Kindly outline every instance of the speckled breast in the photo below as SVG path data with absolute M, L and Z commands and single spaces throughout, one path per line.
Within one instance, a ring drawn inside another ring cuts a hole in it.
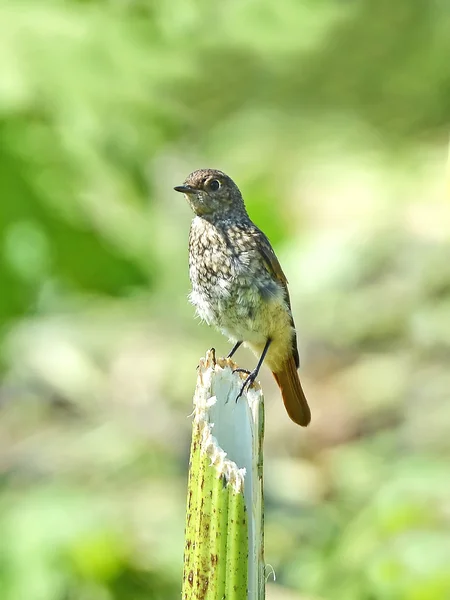
M 231 332 L 238 330 L 252 330 L 257 324 L 259 311 L 265 299 L 279 296 L 282 292 L 279 285 L 271 278 L 259 260 L 251 238 L 241 230 L 241 235 L 235 224 L 218 227 L 197 216 L 192 222 L 189 241 L 189 267 L 192 289 L 190 300 L 196 307 L 199 316 L 208 323 Z

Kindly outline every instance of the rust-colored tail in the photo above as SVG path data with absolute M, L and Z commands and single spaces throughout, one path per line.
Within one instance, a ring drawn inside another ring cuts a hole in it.
M 294 357 L 292 356 L 283 364 L 281 369 L 273 373 L 281 392 L 286 410 L 290 418 L 297 424 L 305 427 L 310 423 L 311 417 L 311 413 L 305 396 L 302 389 L 295 362 Z

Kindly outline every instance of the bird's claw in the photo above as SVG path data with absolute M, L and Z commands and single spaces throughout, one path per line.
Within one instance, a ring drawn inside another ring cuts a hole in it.
M 245 373 L 248 375 L 250 375 L 251 371 L 248 370 L 243 368 L 237 368 L 232 371 L 233 374 L 236 373 L 240 372 Z
M 245 369 L 237 369 L 233 372 L 239 371 L 237 372 L 244 372 L 249 374 L 243 383 L 239 393 L 236 398 L 236 403 L 239 399 L 243 394 L 246 388 L 249 389 L 256 379 L 258 372 L 259 371 L 255 370 L 251 372 Z

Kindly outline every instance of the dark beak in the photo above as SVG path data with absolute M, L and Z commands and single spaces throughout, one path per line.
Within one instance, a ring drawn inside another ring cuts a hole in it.
M 182 193 L 189 194 L 196 193 L 197 191 L 196 189 L 190 186 L 186 185 L 182 185 L 180 186 L 176 186 L 175 185 L 174 190 Z

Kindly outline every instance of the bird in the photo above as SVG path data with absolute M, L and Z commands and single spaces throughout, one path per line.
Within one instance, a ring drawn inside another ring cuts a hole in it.
M 199 169 L 189 174 L 182 185 L 174 187 L 175 191 L 183 193 L 194 213 L 189 235 L 189 273 L 192 289 L 189 298 L 200 318 L 226 335 L 234 345 L 227 358 L 231 358 L 242 344 L 250 348 L 259 359 L 253 371 L 237 368 L 247 374 L 238 397 L 255 381 L 263 362 L 269 367 L 280 389 L 285 408 L 291 420 L 301 426 L 307 426 L 311 419 L 311 413 L 298 375 L 299 361 L 296 331 L 292 313 L 286 277 L 267 237 L 252 221 L 247 212 L 241 192 L 235 182 L 222 171 L 215 169 Z

